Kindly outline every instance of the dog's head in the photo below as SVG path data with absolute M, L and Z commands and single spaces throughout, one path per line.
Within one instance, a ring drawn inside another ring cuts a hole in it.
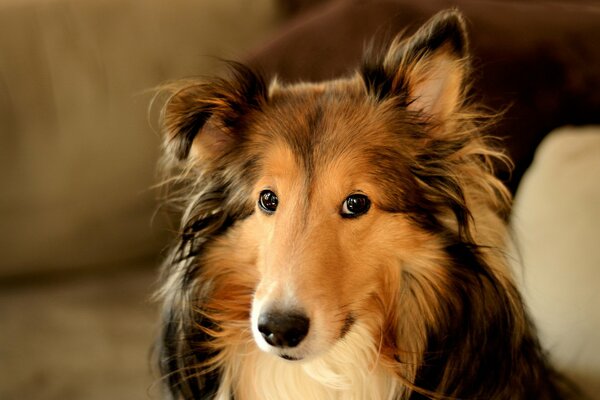
M 464 187 L 468 177 L 461 175 L 484 157 L 472 144 L 480 138 L 469 130 L 465 96 L 468 67 L 467 41 L 463 20 L 457 12 L 451 11 L 439 14 L 407 40 L 395 40 L 386 51 L 367 54 L 361 69 L 353 77 L 325 83 L 285 85 L 274 82 L 268 86 L 260 77 L 241 65 L 234 65 L 232 77 L 213 82 L 187 85 L 172 96 L 165 109 L 168 150 L 198 176 L 204 188 L 194 199 L 197 205 L 203 202 L 213 204 L 199 212 L 188 212 L 188 225 L 218 222 L 204 242 L 212 244 L 205 257 L 194 261 L 195 273 L 185 275 L 219 284 L 227 274 L 253 287 L 247 306 L 254 341 L 263 350 L 291 360 L 319 356 L 344 337 L 357 321 L 375 330 L 402 331 L 397 325 L 399 309 L 394 305 L 403 294 L 401 281 L 405 275 L 421 281 L 419 290 L 442 291 L 445 272 L 437 267 L 447 255 L 437 237 L 450 237 L 470 241 L 472 232 Z M 212 272 L 205 276 L 196 263 L 211 263 Z M 406 309 L 406 318 L 425 310 Z M 227 296 L 227 287 L 211 288 Z M 435 315 L 420 315 L 420 320 L 435 319 Z

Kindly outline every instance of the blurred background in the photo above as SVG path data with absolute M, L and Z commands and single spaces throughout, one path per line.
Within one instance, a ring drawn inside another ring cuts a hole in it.
M 514 256 L 520 282 L 554 359 L 596 399 L 600 390 L 600 229 L 600 5 L 597 1 L 415 0 L 0 0 L 0 287 L 0 399 L 159 399 L 158 376 L 151 368 L 150 349 L 158 327 L 157 305 L 149 300 L 157 285 L 158 265 L 175 231 L 158 209 L 156 183 L 161 141 L 157 107 L 151 108 L 152 89 L 170 80 L 223 73 L 220 58 L 240 60 L 286 81 L 332 78 L 354 70 L 365 42 L 373 36 L 388 37 L 404 29 L 412 31 L 438 10 L 457 5 L 467 16 L 476 66 L 474 97 L 492 109 L 506 110 L 505 119 L 489 132 L 502 138 L 515 162 L 515 172 L 498 171 L 516 195 L 512 224 L 520 253 Z
M 241 59 L 251 46 L 267 39 L 286 17 L 274 0 L 0 0 L 0 267 L 0 399 L 131 399 L 158 398 L 150 368 L 150 351 L 158 320 L 155 304 L 150 303 L 162 254 L 170 239 L 170 227 L 157 211 L 157 161 L 160 149 L 157 112 L 149 112 L 153 87 L 174 79 L 219 73 L 219 58 Z

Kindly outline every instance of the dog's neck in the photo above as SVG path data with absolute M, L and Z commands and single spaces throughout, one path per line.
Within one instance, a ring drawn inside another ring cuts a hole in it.
M 216 400 L 230 400 L 232 393 L 236 400 L 288 399 L 293 400 L 317 399 L 356 400 L 388 400 L 397 399 L 402 389 L 394 376 L 379 363 L 379 347 L 368 330 L 363 326 L 355 325 L 350 332 L 322 357 L 300 362 L 283 360 L 273 355 L 262 352 L 253 343 L 231 352 L 233 359 L 228 362 L 222 374 L 221 383 Z

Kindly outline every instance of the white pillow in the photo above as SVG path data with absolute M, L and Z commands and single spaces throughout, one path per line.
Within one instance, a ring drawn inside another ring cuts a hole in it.
M 556 365 L 579 384 L 590 397 L 600 400 L 600 125 L 578 128 L 568 127 L 562 128 L 549 135 L 539 147 L 532 165 L 524 177 L 515 199 L 512 221 L 515 237 L 521 260 L 515 259 L 517 274 L 521 276 L 525 298 L 538 326 L 545 348 L 549 350 Z

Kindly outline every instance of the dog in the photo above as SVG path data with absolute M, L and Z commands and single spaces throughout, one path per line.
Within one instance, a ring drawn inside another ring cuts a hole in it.
M 550 366 L 508 267 L 506 218 L 510 211 L 511 194 L 495 176 L 492 168 L 507 157 L 484 136 L 486 114 L 469 98 L 470 66 L 465 20 L 456 9 L 438 13 L 409 38 L 396 37 L 384 51 L 367 50 L 361 67 L 350 76 L 327 82 L 286 84 L 266 80 L 244 64 L 232 63 L 230 76 L 210 81 L 189 81 L 173 86 L 163 111 L 166 155 L 176 190 L 173 196 L 183 207 L 182 225 L 176 244 L 165 262 L 159 295 L 164 311 L 158 354 L 168 398 L 229 400 L 308 399 L 396 400 L 401 399 L 576 399 L 575 390 Z

